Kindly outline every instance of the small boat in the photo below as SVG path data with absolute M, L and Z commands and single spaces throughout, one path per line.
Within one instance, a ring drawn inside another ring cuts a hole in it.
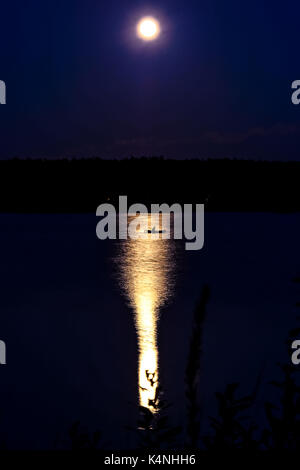
M 145 230 L 145 233 L 152 234 L 161 234 L 166 233 L 166 230 L 156 230 L 156 228 L 154 227 L 150 230 Z

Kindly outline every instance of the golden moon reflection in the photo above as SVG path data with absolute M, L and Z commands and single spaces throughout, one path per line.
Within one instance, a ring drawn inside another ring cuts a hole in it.
M 120 251 L 117 261 L 119 265 L 121 286 L 135 314 L 135 323 L 137 332 L 139 357 L 138 372 L 139 398 L 140 406 L 148 408 L 151 412 L 155 412 L 157 403 L 157 389 L 159 382 L 159 361 L 158 356 L 157 333 L 159 314 L 160 309 L 172 295 L 174 284 L 175 252 L 175 243 L 173 239 L 162 239 L 161 234 L 157 240 L 150 233 L 145 239 L 128 239 L 120 241 Z M 169 230 L 169 227 L 163 227 L 163 218 L 159 217 L 159 226 L 155 230 Z M 148 219 L 148 226 L 151 231 L 151 215 L 142 216 Z

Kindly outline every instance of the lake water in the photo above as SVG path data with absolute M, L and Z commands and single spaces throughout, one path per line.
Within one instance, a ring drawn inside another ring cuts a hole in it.
M 269 214 L 207 213 L 205 217 L 205 246 L 200 252 L 186 252 L 181 241 L 167 240 L 141 240 L 101 241 L 96 238 L 95 230 L 97 221 L 95 215 L 0 215 L 1 261 L 1 313 L 0 338 L 7 344 L 7 366 L 1 366 L 0 436 L 13 448 L 45 448 L 64 445 L 69 427 L 78 420 L 91 431 L 99 429 L 108 448 L 134 448 L 135 436 L 124 428 L 136 424 L 138 403 L 151 409 L 158 383 L 162 384 L 168 401 L 172 404 L 170 414 L 175 423 L 185 421 L 184 374 L 191 331 L 194 306 L 204 284 L 210 285 L 211 294 L 204 331 L 204 349 L 199 398 L 203 404 L 203 427 L 215 408 L 215 391 L 222 391 L 228 382 L 241 381 L 241 391 L 249 392 L 260 373 L 263 379 L 258 402 L 269 396 L 268 380 L 277 373 L 275 363 L 284 355 L 284 343 L 288 330 L 296 325 L 295 303 L 300 299 L 299 289 L 291 280 L 300 273 L 299 252 L 299 214 Z
M 140 406 L 147 408 L 154 413 L 158 405 L 159 370 L 158 366 L 159 354 L 157 341 L 159 317 L 161 309 L 172 298 L 174 291 L 174 282 L 177 269 L 176 260 L 178 248 L 174 239 L 173 221 L 168 225 L 165 218 L 160 217 L 157 226 L 152 226 L 152 216 L 143 214 L 136 218 L 132 217 L 128 219 L 128 227 L 135 219 L 139 224 L 137 233 L 142 237 L 138 239 L 129 238 L 118 242 L 114 259 L 118 279 L 122 290 L 125 295 L 134 314 L 135 324 L 137 332 L 138 354 L 138 381 Z M 150 230 L 158 233 L 144 233 Z M 147 227 L 143 232 L 140 226 Z

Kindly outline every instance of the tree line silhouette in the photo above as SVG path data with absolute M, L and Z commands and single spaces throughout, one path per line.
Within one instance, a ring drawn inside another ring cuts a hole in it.
M 242 160 L 173 160 L 160 158 L 134 158 L 123 160 L 86 159 L 34 160 L 25 160 L 17 159 L 0 161 L 0 211 L 8 212 L 95 212 L 98 205 L 108 201 L 117 205 L 119 195 L 127 195 L 130 204 L 138 202 L 147 204 L 156 203 L 204 203 L 207 211 L 270 211 L 287 212 L 300 210 L 299 178 L 300 174 L 300 162 L 273 162 Z

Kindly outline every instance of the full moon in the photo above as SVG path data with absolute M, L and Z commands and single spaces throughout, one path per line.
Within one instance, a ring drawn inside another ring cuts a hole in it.
M 157 39 L 160 33 L 160 25 L 159 23 L 155 18 L 151 17 L 146 17 L 141 19 L 137 26 L 137 33 L 138 37 L 139 37 L 145 41 L 151 41 Z

